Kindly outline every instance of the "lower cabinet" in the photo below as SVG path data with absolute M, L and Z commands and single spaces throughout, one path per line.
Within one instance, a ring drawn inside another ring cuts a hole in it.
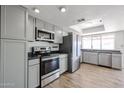
M 122 69 L 121 54 L 112 54 L 112 68 L 121 69 Z
M 68 66 L 68 62 L 67 59 L 68 61 L 67 56 L 66 54 L 62 55 L 62 53 L 59 57 L 60 65 L 60 74 L 61 74 L 67 71 Z
M 2 82 L 0 87 L 11 88 L 22 88 L 27 87 L 26 84 L 26 65 L 27 67 L 26 62 L 27 64 L 26 60 L 27 62 L 26 55 L 26 43 L 25 41 L 13 40 L 1 39 L 0 42 L 1 42 L 0 47 L 1 48 L 0 61 L 1 65 L 0 63 L 0 68 L 2 68 L 1 77 L 2 75 L 2 79 L 1 83 Z
M 117 69 L 122 69 L 122 54 L 118 53 L 114 53 L 104 52 L 105 53 L 101 52 L 96 53 L 98 52 L 83 52 L 82 55 L 82 61 L 86 63 L 94 64 L 104 66 L 111 67 Z
M 112 65 L 112 58 L 111 54 L 107 53 L 99 53 L 99 65 L 111 67 Z
M 40 65 L 39 61 L 40 63 L 39 59 L 35 59 L 33 60 L 29 60 L 28 71 L 28 88 L 35 88 L 39 86 L 40 84 Z
M 84 52 L 83 56 L 83 60 L 84 62 L 94 64 L 98 64 L 98 53 L 86 52 Z
M 89 62 L 89 56 L 90 52 L 83 52 L 83 62 Z

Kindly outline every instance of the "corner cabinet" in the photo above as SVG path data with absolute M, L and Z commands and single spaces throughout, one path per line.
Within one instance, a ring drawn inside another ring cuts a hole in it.
M 14 39 L 25 40 L 26 38 L 26 25 L 27 19 L 26 21 L 27 14 L 26 9 L 24 7 L 11 5 L 6 5 L 8 6 L 1 6 L 1 36 L 0 36 L 1 38 Z
M 35 41 L 35 18 L 29 15 L 28 18 L 28 22 L 27 33 L 27 37 L 26 37 L 28 41 Z
M 63 43 L 63 33 L 62 29 L 58 28 L 60 27 L 55 26 L 54 29 L 55 34 L 55 38 L 54 43 L 59 43 L 59 44 Z
M 2 66 L 1 65 L 2 69 L 2 77 L 3 81 L 2 79 L 2 85 L 4 85 L 0 87 L 11 88 L 22 88 L 27 87 L 26 84 L 26 68 L 27 70 L 26 66 L 27 62 L 26 47 L 26 43 L 25 41 L 13 40 L 2 39 L 0 40 L 1 42 L 0 46 L 1 45 L 0 49 L 1 47 L 1 57 L 0 61 Z

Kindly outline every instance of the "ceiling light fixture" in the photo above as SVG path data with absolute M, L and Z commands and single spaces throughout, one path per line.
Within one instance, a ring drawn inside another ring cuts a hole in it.
M 66 12 L 66 8 L 64 7 L 60 7 L 59 9 L 62 13 Z
M 40 10 L 36 8 L 32 9 L 35 11 L 33 12 L 40 13 Z

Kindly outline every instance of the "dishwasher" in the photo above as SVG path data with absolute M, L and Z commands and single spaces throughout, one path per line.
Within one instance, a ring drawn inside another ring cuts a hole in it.
M 99 60 L 98 58 L 99 62 L 99 65 L 104 66 L 111 67 L 112 65 L 112 54 L 110 53 L 99 53 L 99 58 L 98 56 Z

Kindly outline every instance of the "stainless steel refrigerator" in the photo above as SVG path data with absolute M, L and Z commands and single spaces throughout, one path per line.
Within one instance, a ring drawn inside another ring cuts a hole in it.
M 80 67 L 80 63 L 81 49 L 80 51 L 81 47 L 81 36 L 79 34 L 73 33 L 71 31 L 71 34 L 70 32 L 68 36 L 64 36 L 63 39 L 63 44 L 60 44 L 60 52 L 65 53 L 69 54 L 68 55 L 68 72 L 72 73 L 73 72 L 79 69 Z

